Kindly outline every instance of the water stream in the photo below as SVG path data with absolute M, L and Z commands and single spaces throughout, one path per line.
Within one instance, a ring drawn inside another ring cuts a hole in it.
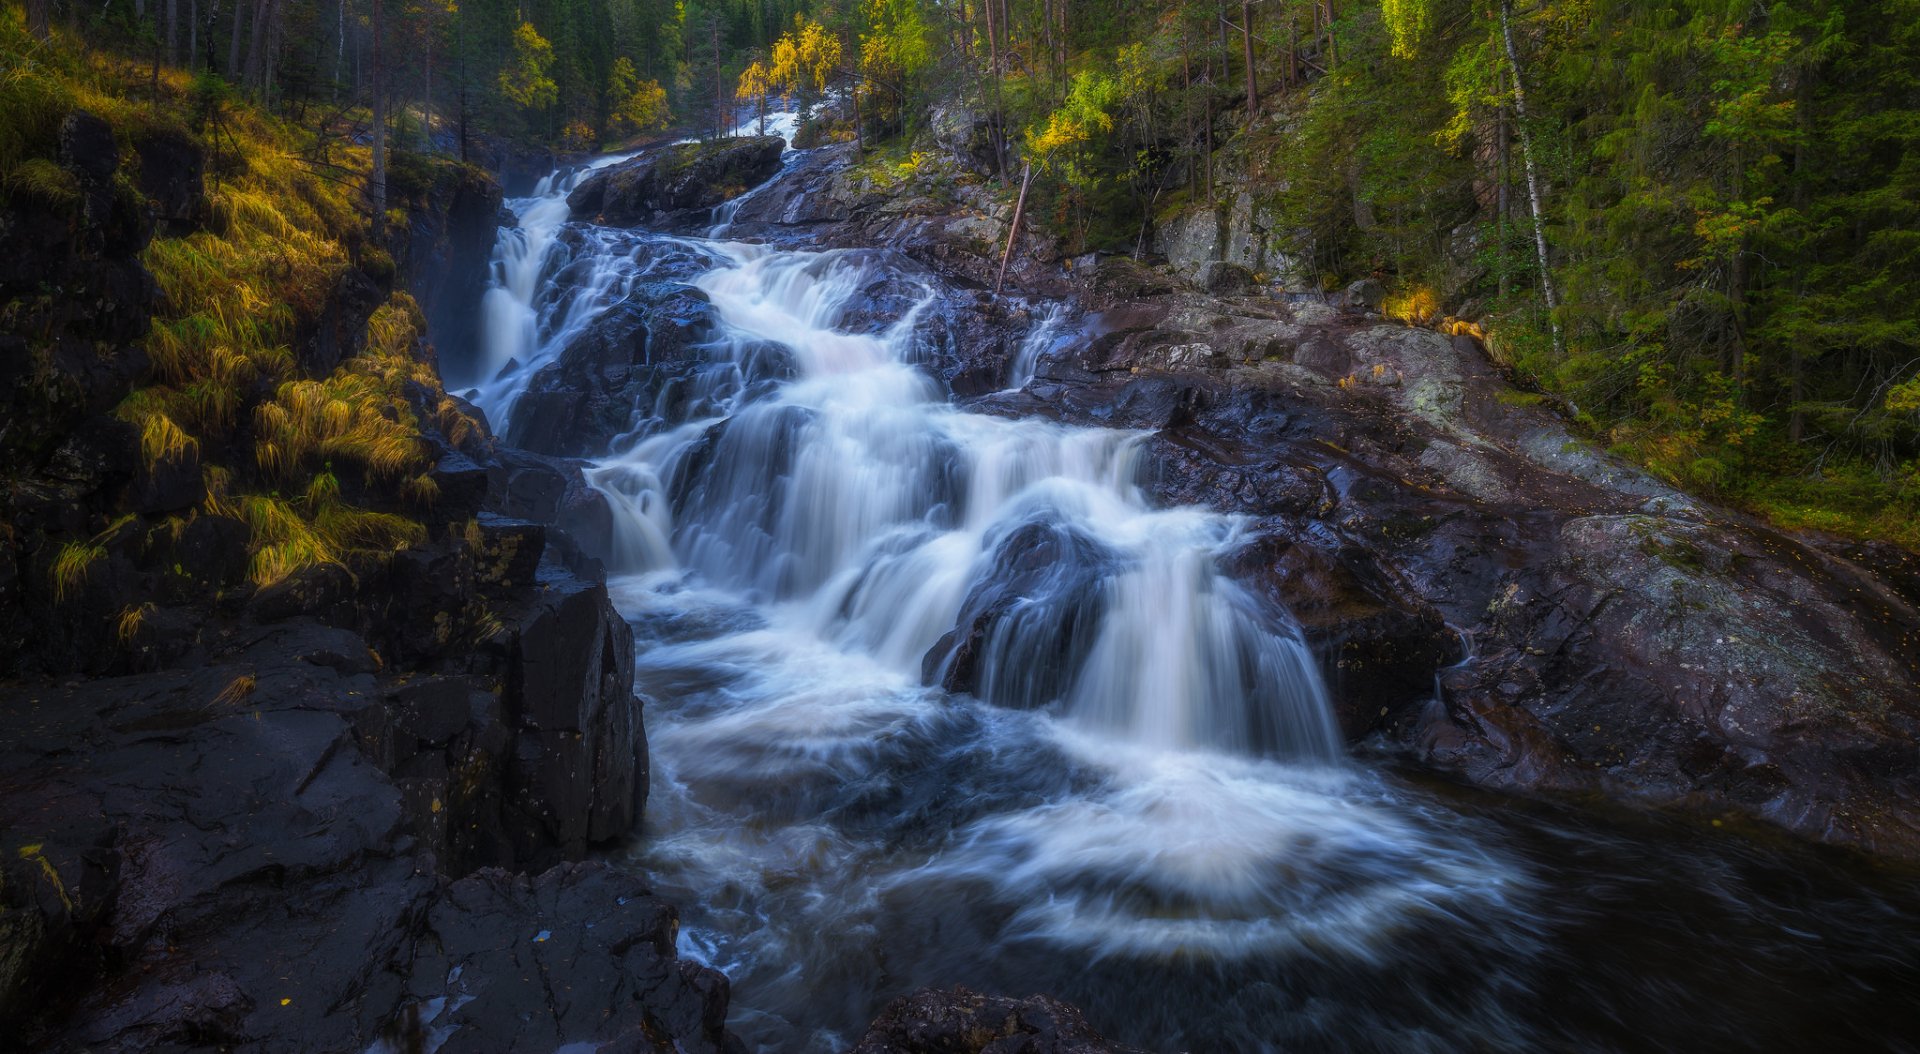
M 1110 1035 L 1154 1050 L 1711 1048 L 1766 1021 L 1782 1035 L 1845 1037 L 1850 1008 L 1875 1005 L 1873 984 L 1912 983 L 1912 948 L 1872 937 L 1915 927 L 1911 904 L 1856 883 L 1736 842 L 1699 851 L 1652 824 L 1597 820 L 1430 787 L 1343 751 L 1315 665 L 1288 618 L 1216 571 L 1248 526 L 1230 515 L 1150 505 L 1137 486 L 1141 435 L 971 413 L 953 405 L 922 363 L 919 317 L 943 291 L 928 284 L 880 330 L 844 323 L 889 265 L 884 253 L 788 251 L 727 240 L 730 209 L 704 239 L 567 225 L 564 195 L 576 177 L 557 175 L 513 207 L 521 226 L 501 233 L 483 345 L 461 368 L 503 434 L 531 373 L 648 276 L 661 242 L 705 261 L 695 280 L 720 319 L 692 393 L 664 415 L 637 407 L 636 426 L 589 474 L 617 509 L 613 593 L 636 634 L 654 776 L 645 834 L 631 858 L 683 912 L 682 950 L 733 979 L 735 1029 L 755 1050 L 843 1050 L 888 999 L 933 982 L 1023 994 L 1043 991 L 1081 1004 Z M 1017 388 L 1064 335 L 1057 315 L 1042 310 L 1007 382 Z M 964 649 L 965 615 L 998 596 L 1000 617 Z M 973 663 L 979 691 L 957 696 L 939 688 L 956 662 Z M 1767 994 L 1785 978 L 1814 988 L 1796 1002 Z

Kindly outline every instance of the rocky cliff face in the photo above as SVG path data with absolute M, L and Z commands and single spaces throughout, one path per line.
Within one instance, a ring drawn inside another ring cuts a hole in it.
M 582 1042 L 645 1050 L 723 1050 L 726 979 L 675 957 L 673 912 L 634 877 L 579 860 L 634 830 L 645 801 L 648 766 L 628 630 L 611 608 L 600 567 L 549 522 L 596 523 L 576 469 L 498 448 L 482 426 L 449 434 L 424 390 L 416 394 L 436 501 L 424 518 L 426 541 L 385 557 L 317 565 L 260 588 L 247 579 L 247 523 L 204 508 L 199 456 L 161 479 L 140 455 L 140 435 L 108 414 L 148 369 L 141 347 L 156 292 L 137 255 L 155 224 L 199 223 L 198 158 L 191 140 L 139 145 L 136 174 L 102 121 L 77 113 L 66 121 L 59 164 L 79 191 L 62 214 L 13 197 L 0 212 L 14 255 L 0 279 L 10 325 L 0 341 L 0 395 L 8 405 L 0 609 L 11 680 L 0 682 L 0 806 L 11 818 L 0 838 L 0 1025 L 27 1045 L 58 1049 L 362 1050 L 383 1039 L 400 1049 L 482 1050 Z M 398 245 L 401 275 L 429 276 L 428 305 L 446 318 L 473 313 L 499 190 L 465 177 L 412 199 L 413 221 Z M 385 275 L 349 269 L 316 314 L 300 321 L 297 358 L 314 373 L 357 355 Z M 85 574 L 62 590 L 55 542 L 105 522 Z

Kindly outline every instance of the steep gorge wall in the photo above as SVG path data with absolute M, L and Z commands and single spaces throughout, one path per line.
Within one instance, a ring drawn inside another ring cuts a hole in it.
M 579 860 L 633 832 L 646 799 L 647 761 L 628 630 L 613 611 L 599 566 L 545 523 L 580 486 L 577 471 L 501 451 L 474 416 L 448 413 L 436 385 L 406 382 L 434 500 L 388 512 L 418 521 L 418 540 L 394 552 L 320 561 L 264 583 L 248 570 L 256 523 L 210 499 L 202 469 L 251 454 L 246 425 L 230 446 L 204 441 L 169 459 L 149 457 L 140 430 L 111 412 L 150 375 L 145 346 L 159 291 L 140 261 L 149 238 L 205 224 L 204 156 L 192 138 L 133 142 L 79 110 L 64 120 L 56 163 L 80 191 L 67 212 L 12 194 L 0 206 L 10 252 L 0 276 L 4 478 L 0 610 L 8 682 L 0 682 L 0 934 L 0 1023 L 32 1045 L 140 1050 L 209 1043 L 236 1049 L 363 1049 L 385 1032 L 404 1045 L 423 1027 L 408 1007 L 457 1005 L 432 1026 L 488 1047 L 518 1033 L 712 1050 L 724 1043 L 725 978 L 675 959 L 673 912 L 633 877 Z M 471 168 L 439 165 L 398 196 L 410 215 L 385 258 L 365 252 L 295 324 L 294 356 L 304 376 L 322 378 L 367 353 L 371 318 L 403 287 L 453 336 L 475 313 L 499 211 L 500 189 Z M 518 947 L 550 950 L 577 998 L 528 1004 Z M 377 488 L 346 480 L 378 512 Z M 410 355 L 430 368 L 431 348 L 416 339 Z M 87 557 L 76 575 L 59 566 L 77 550 Z

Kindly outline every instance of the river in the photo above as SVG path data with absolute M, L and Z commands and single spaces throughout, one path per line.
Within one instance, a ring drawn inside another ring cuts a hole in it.
M 718 309 L 706 364 L 670 404 L 636 408 L 636 427 L 588 472 L 617 512 L 610 587 L 635 633 L 653 771 L 646 825 L 630 859 L 682 913 L 681 950 L 733 979 L 735 1032 L 759 1051 L 843 1050 L 888 1000 L 929 983 L 1076 1002 L 1109 1037 L 1154 1050 L 1375 1050 L 1710 1049 L 1860 1045 L 1913 1049 L 1919 927 L 1913 898 L 1840 858 L 1598 809 L 1583 810 L 1462 791 L 1342 745 L 1315 664 L 1288 617 L 1217 571 L 1248 525 L 1200 508 L 1155 508 L 1140 492 L 1141 434 L 968 412 L 926 370 L 920 310 L 949 293 L 925 275 L 882 326 L 842 324 L 891 266 L 885 252 L 778 249 L 734 240 L 725 210 L 705 238 L 569 225 L 563 196 L 578 174 L 557 174 L 511 207 L 521 222 L 501 234 L 482 347 L 448 359 L 503 435 L 530 378 L 601 312 L 650 278 L 662 244 L 702 262 L 692 281 Z M 1063 331 L 1053 305 L 1034 305 L 1034 332 L 1006 379 L 1017 388 Z M 980 691 L 956 696 L 938 687 L 952 662 L 975 663 Z M 969 640 L 962 613 L 996 596 L 1005 615 Z

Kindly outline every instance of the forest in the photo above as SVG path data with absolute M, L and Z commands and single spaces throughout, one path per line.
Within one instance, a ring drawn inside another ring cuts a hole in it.
M 1497 358 L 1611 449 L 1691 488 L 1759 510 L 1780 523 L 1920 545 L 1920 162 L 1920 5 L 1907 0 L 1609 2 L 1605 0 L 1244 0 L 1127 5 L 1065 0 L 675 0 L 108 0 L 103 4 L 29 0 L 27 19 L 43 35 L 52 23 L 133 61 L 188 70 L 321 133 L 362 138 L 378 122 L 395 150 L 469 156 L 475 138 L 492 137 L 584 153 L 675 128 L 710 134 L 739 127 L 743 112 L 832 98 L 810 133 L 909 158 L 935 107 L 961 105 L 991 117 L 991 178 L 1013 185 L 1034 165 L 1038 219 L 1078 251 L 1141 252 L 1157 216 L 1250 194 L 1286 241 L 1285 282 L 1330 290 L 1364 275 L 1387 282 L 1404 317 L 1457 316 L 1481 321 Z

